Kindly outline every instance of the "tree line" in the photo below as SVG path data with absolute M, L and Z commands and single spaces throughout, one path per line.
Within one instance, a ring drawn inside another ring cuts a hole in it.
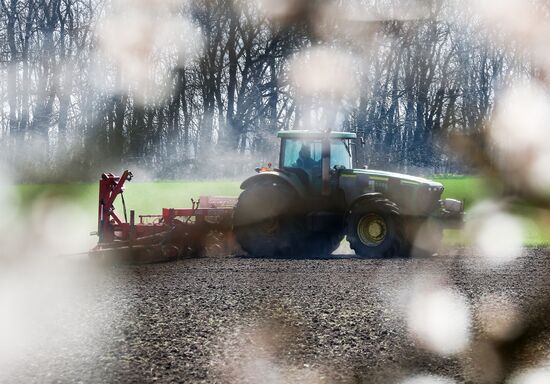
M 290 129 L 330 129 L 356 132 L 365 139 L 365 148 L 358 148 L 357 163 L 406 171 L 441 172 L 465 172 L 463 160 L 449 150 L 448 140 L 455 133 L 479 130 L 492 111 L 495 89 L 513 78 L 529 72 L 516 57 L 485 38 L 475 20 L 465 20 L 460 11 L 444 1 L 422 1 L 422 15 L 399 15 L 401 4 L 388 0 L 357 2 L 352 9 L 340 2 L 296 2 L 291 8 L 273 11 L 265 4 L 241 0 L 137 1 L 75 0 L 0 0 L 0 158 L 32 178 L 88 178 L 104 168 L 139 167 L 158 177 L 237 176 L 252 169 L 254 164 L 277 159 L 276 131 Z M 342 80 L 350 77 L 347 88 L 338 89 Z M 341 66 L 334 57 L 346 58 Z

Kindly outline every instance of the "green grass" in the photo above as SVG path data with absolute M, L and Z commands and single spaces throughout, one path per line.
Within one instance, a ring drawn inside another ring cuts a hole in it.
M 445 189 L 443 194 L 443 198 L 455 198 L 464 201 L 466 209 L 470 208 L 475 202 L 491 197 L 491 188 L 481 177 L 444 177 L 446 178 L 436 177 L 435 180 L 440 182 L 444 185 Z
M 237 196 L 240 190 L 239 188 L 240 182 L 234 181 L 194 181 L 192 182 L 134 182 L 126 183 L 125 199 L 128 206 L 141 213 L 155 213 L 164 207 L 184 207 L 191 206 L 191 197 L 196 199 L 203 195 L 216 195 Z M 57 197 L 67 199 L 87 209 L 96 207 L 98 202 L 98 183 L 93 183 L 60 185 L 56 184 L 32 184 L 20 185 L 16 187 L 23 207 L 30 207 L 35 200 L 40 197 Z
M 434 178 L 445 186 L 443 198 L 454 198 L 464 201 L 467 212 L 476 202 L 493 197 L 494 192 L 490 185 L 483 178 L 477 177 L 448 177 Z M 547 225 L 544 224 L 534 209 L 523 208 L 516 212 L 522 219 L 524 227 L 524 245 L 531 246 L 550 245 L 550 231 Z M 462 231 L 452 230 L 446 231 L 445 242 L 448 244 L 467 244 L 468 242 Z
M 238 196 L 240 192 L 240 182 L 236 181 L 195 181 L 193 182 L 167 182 L 145 183 L 131 183 L 127 186 L 127 190 L 124 194 L 127 206 L 135 210 L 139 213 L 145 213 L 149 214 L 160 213 L 161 209 L 165 207 L 171 207 L 178 208 L 191 207 L 191 198 L 196 200 L 202 196 L 212 195 L 225 196 Z
M 127 184 L 125 198 L 128 209 L 134 209 L 137 214 L 160 214 L 163 207 L 191 207 L 191 197 L 196 199 L 203 195 L 237 196 L 240 191 L 239 187 L 240 181 L 220 180 L 222 181 L 157 182 L 132 182 Z M 15 187 L 23 210 L 32 209 L 33 202 L 42 197 L 49 196 L 71 201 L 89 213 L 90 230 L 94 229 L 96 223 L 98 191 L 97 183 L 58 185 L 54 184 L 20 185 Z M 476 202 L 491 196 L 492 192 L 490 187 L 481 177 L 438 177 L 435 179 L 444 184 L 445 188 L 444 196 L 464 200 L 467 209 L 472 207 Z M 550 235 L 534 211 L 522 211 L 525 222 L 526 245 L 535 245 L 550 244 Z M 446 231 L 446 244 L 462 244 L 468 243 L 460 231 Z M 116 209 L 121 212 L 120 198 Z
M 140 213 L 157 213 L 164 207 L 191 207 L 191 198 L 197 199 L 202 195 L 238 196 L 239 192 L 240 181 L 223 181 L 199 181 L 179 182 L 175 181 L 151 182 L 130 182 L 126 184 L 125 199 L 128 206 Z M 33 202 L 40 197 L 57 197 L 69 200 L 84 208 L 93 210 L 97 206 L 98 194 L 98 183 L 76 183 L 74 184 L 23 184 L 16 187 L 23 207 L 31 207 Z M 445 185 L 444 197 L 451 197 L 464 200 L 468 208 L 479 198 L 489 196 L 489 190 L 480 178 L 472 177 L 462 178 L 436 178 Z
M 191 207 L 191 198 L 197 199 L 205 195 L 238 196 L 240 181 L 191 181 L 189 182 L 133 182 L 127 183 L 124 195 L 128 211 L 133 208 L 137 214 L 160 214 L 162 209 L 166 207 L 180 208 Z M 90 231 L 95 228 L 97 219 L 98 199 L 98 183 L 61 184 L 28 184 L 15 186 L 23 211 L 32 209 L 33 203 L 42 198 L 51 198 L 60 199 L 75 204 L 87 212 L 86 219 L 90 224 Z M 122 205 L 120 197 L 115 205 L 120 217 L 122 217 Z

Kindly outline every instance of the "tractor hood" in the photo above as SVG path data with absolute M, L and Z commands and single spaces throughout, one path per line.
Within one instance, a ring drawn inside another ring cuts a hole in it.
M 443 185 L 438 182 L 424 178 L 398 173 L 383 171 L 379 170 L 359 169 L 353 169 L 348 173 L 358 174 L 362 174 L 377 178 L 397 179 L 405 183 L 416 184 L 421 184 L 426 185 L 433 188 L 439 188 L 443 189 Z M 349 172 L 344 171 L 344 175 Z
M 444 188 L 441 183 L 424 178 L 397 173 L 377 170 L 361 169 L 350 169 L 341 171 L 341 176 L 339 180 L 339 186 L 344 191 L 347 202 L 351 205 L 356 201 L 366 194 L 375 193 L 380 193 L 399 206 L 401 213 L 408 215 L 419 216 L 425 216 L 438 209 L 441 196 Z

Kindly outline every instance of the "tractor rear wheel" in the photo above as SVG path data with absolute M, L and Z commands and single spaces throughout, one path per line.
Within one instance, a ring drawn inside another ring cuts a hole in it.
M 237 241 L 243 249 L 252 256 L 268 258 L 273 257 L 291 257 L 298 248 L 300 233 L 300 218 L 298 206 L 298 198 L 292 188 L 285 184 L 273 182 L 253 185 L 241 193 L 234 211 L 234 230 Z
M 409 246 L 406 238 L 402 221 L 399 215 L 398 207 L 392 202 L 387 199 L 381 197 L 379 198 L 373 198 L 365 202 L 360 204 L 352 209 L 348 218 L 347 238 L 350 246 L 358 256 L 365 258 L 381 258 L 402 257 L 408 255 Z

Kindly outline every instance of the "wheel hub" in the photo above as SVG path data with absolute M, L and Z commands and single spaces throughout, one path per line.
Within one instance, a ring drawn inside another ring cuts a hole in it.
M 262 228 L 263 232 L 269 235 L 273 235 L 278 232 L 279 226 L 279 222 L 277 218 L 275 217 L 271 217 L 267 219 L 261 224 L 261 230 Z
M 385 221 L 380 215 L 374 213 L 370 213 L 362 217 L 359 221 L 357 227 L 357 233 L 362 243 L 368 246 L 376 246 L 382 243 L 386 237 L 387 233 L 387 229 Z

